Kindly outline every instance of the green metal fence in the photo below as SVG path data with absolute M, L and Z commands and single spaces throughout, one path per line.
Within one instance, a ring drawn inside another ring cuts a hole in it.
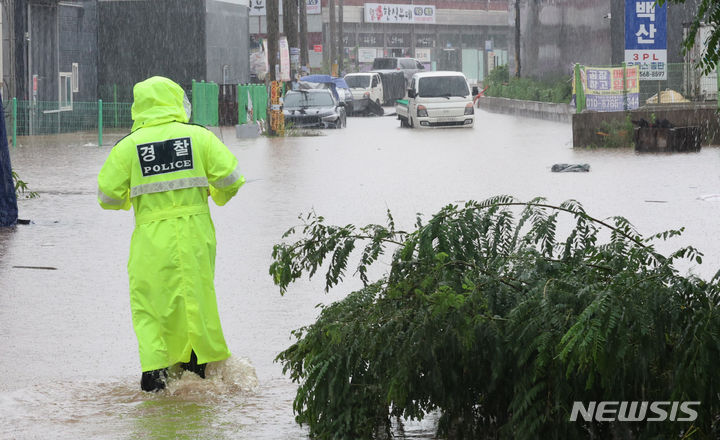
M 86 131 L 97 131 L 101 133 L 102 129 L 113 128 L 130 128 L 132 124 L 130 103 L 120 103 L 114 102 L 104 103 L 99 100 L 95 102 L 74 102 L 70 108 L 60 108 L 59 103 L 54 101 L 28 101 L 12 99 L 11 104 L 9 126 L 9 134 L 13 136 L 14 145 L 17 136 L 40 135 L 68 133 Z
M 268 95 L 265 85 L 259 84 L 248 84 L 246 85 L 238 85 L 238 124 L 244 124 L 250 122 L 254 122 L 267 119 L 267 111 Z
M 193 80 L 192 85 L 192 121 L 197 124 L 214 126 L 218 126 L 218 105 L 219 87 L 216 83 L 197 82 Z
M 8 135 L 12 137 L 13 146 L 17 145 L 17 136 L 42 135 L 94 131 L 98 132 L 98 144 L 102 145 L 103 130 L 112 128 L 129 129 L 132 125 L 131 108 L 133 103 L 117 102 L 117 87 L 105 91 L 112 94 L 112 98 L 104 100 L 100 99 L 94 102 L 74 102 L 67 108 L 61 108 L 57 101 L 28 101 L 13 99 L 6 102 L 6 119 L 8 130 Z M 204 125 L 218 126 L 218 103 L 219 87 L 216 83 L 192 82 L 192 122 Z M 267 119 L 267 106 L 269 98 L 265 84 L 249 84 L 247 85 L 238 85 L 238 102 L 239 124 Z M 252 114 L 249 119 L 248 109 L 252 109 Z
M 691 64 L 687 63 L 668 63 L 667 70 L 666 80 L 659 81 L 643 80 L 639 81 L 640 89 L 640 106 L 644 105 L 648 100 L 659 93 L 667 90 L 671 90 L 679 93 L 686 99 L 690 101 L 703 101 L 717 98 L 717 84 L 708 84 L 707 81 L 707 77 L 702 75 L 700 71 Z M 708 85 L 711 86 L 712 91 L 708 90 Z M 715 77 L 711 80 L 715 83 Z

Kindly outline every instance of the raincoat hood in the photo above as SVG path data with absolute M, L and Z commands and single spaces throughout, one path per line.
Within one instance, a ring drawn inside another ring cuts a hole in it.
M 184 107 L 184 101 L 185 95 L 183 89 L 176 83 L 166 77 L 155 76 L 136 84 L 133 89 L 134 101 L 131 111 L 133 122 L 132 132 L 142 127 L 158 125 L 174 121 L 185 123 L 190 121 Z

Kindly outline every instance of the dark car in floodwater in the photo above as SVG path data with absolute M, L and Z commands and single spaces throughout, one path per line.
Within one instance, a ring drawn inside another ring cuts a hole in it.
M 286 127 L 299 128 L 341 128 L 346 126 L 346 116 L 345 103 L 337 100 L 333 95 L 329 89 L 310 89 L 308 90 L 302 90 L 288 91 L 284 99 L 283 108 L 285 123 Z

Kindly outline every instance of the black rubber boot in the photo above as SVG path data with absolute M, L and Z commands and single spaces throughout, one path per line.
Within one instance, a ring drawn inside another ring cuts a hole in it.
M 184 370 L 193 372 L 199 376 L 204 379 L 205 377 L 205 369 L 207 364 L 197 364 L 197 357 L 193 350 L 191 352 L 191 357 L 189 362 L 180 364 L 182 369 Z
M 142 373 L 141 382 L 141 390 L 148 392 L 156 392 L 166 388 L 166 380 L 168 375 L 167 368 L 163 369 L 147 371 Z

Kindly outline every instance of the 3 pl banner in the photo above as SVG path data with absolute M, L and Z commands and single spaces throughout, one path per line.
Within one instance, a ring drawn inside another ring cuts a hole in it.
M 661 7 L 656 5 L 655 0 L 625 0 L 626 4 L 625 13 L 625 61 L 627 66 L 636 65 L 640 68 L 640 80 L 667 80 L 667 2 Z

